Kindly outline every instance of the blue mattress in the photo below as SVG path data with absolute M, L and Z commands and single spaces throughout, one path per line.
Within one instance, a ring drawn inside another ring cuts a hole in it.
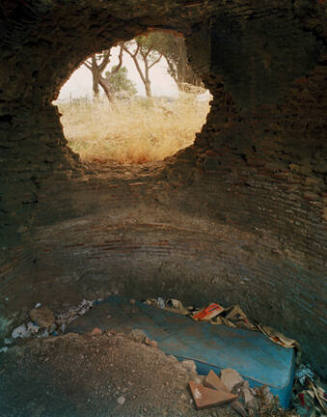
M 67 330 L 79 333 L 90 332 L 95 326 L 103 330 L 111 329 L 126 333 L 132 329 L 141 329 L 149 338 L 157 341 L 160 349 L 166 353 L 175 356 L 178 360 L 192 359 L 196 364 L 198 373 L 206 375 L 212 369 L 218 374 L 223 368 L 232 368 L 238 371 L 249 383 L 251 387 L 267 385 L 273 394 L 279 396 L 281 407 L 288 408 L 292 389 L 294 374 L 294 350 L 284 348 L 271 342 L 267 337 L 258 332 L 231 328 L 221 325 L 217 326 L 202 322 L 196 322 L 187 317 L 149 306 L 139 302 L 130 305 L 129 299 L 118 296 L 112 296 L 97 304 L 85 315 L 73 321 Z

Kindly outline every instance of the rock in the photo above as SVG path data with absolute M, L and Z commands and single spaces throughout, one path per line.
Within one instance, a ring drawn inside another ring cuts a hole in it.
M 129 335 L 134 341 L 140 343 L 144 343 L 147 338 L 147 337 L 143 331 L 144 330 L 138 329 L 132 329 Z
M 126 399 L 124 396 L 120 396 L 117 400 L 118 404 L 123 405 L 125 403 Z
M 245 381 L 242 388 L 243 398 L 244 396 L 244 401 L 246 408 L 250 411 L 256 412 L 258 410 L 259 406 L 258 400 L 252 392 L 251 388 L 249 387 L 249 383 L 246 381 Z
M 102 331 L 101 329 L 96 327 L 96 328 L 93 329 L 89 334 L 92 336 L 97 336 L 102 335 Z
M 145 337 L 144 342 L 144 344 L 149 345 L 151 344 L 151 339 L 147 337 Z
M 53 313 L 48 307 L 44 306 L 43 306 L 39 308 L 34 308 L 34 309 L 30 311 L 29 315 L 32 321 L 42 328 L 48 328 L 55 324 L 55 317 Z
M 144 342 L 146 345 L 156 348 L 158 347 L 158 343 L 154 340 L 149 339 L 151 338 L 145 337 Z
M 221 378 L 220 376 L 221 381 L 226 387 L 230 393 L 232 391 L 235 386 L 239 384 L 244 382 L 244 380 L 239 373 L 235 370 L 230 368 L 226 368 L 221 371 Z
M 195 362 L 192 360 L 183 360 L 181 363 L 184 368 L 188 371 L 192 373 L 197 373 L 196 366 Z
M 153 340 L 150 341 L 150 346 L 152 346 L 154 348 L 158 348 L 158 344 L 157 341 Z
M 240 401 L 236 400 L 231 403 L 231 405 L 232 409 L 236 412 L 242 417 L 247 417 L 248 414 L 247 413 L 243 405 Z
M 264 386 L 258 389 L 262 390 L 261 391 L 261 393 L 264 403 L 269 405 L 273 404 L 274 400 L 274 396 L 273 395 L 270 391 L 270 388 L 268 386 Z

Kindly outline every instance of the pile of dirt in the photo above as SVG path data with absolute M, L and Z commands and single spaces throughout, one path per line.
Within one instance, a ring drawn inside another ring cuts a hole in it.
M 25 341 L 0 355 L 3 366 L 0 372 L 0 416 L 5 417 L 97 417 L 122 416 L 126 417 L 141 416 L 166 416 L 170 417 L 185 416 L 213 416 L 213 410 L 196 411 L 187 388 L 188 381 L 197 377 L 192 370 L 181 364 L 173 357 L 168 357 L 156 347 L 136 341 L 131 337 L 106 332 L 98 336 L 69 334 L 63 336 Z M 235 416 L 234 412 L 228 406 L 219 408 L 219 416 Z
M 0 361 L 2 365 L 0 372 L 0 416 L 5 417 L 145 417 L 157 417 L 161 416 L 174 417 L 233 417 L 237 415 L 228 405 L 206 410 L 196 410 L 192 399 L 187 387 L 190 380 L 201 382 L 201 378 L 194 371 L 190 363 L 181 363 L 171 356 L 167 356 L 156 347 L 156 343 L 138 337 L 137 331 L 128 336 L 111 332 L 101 333 L 100 331 L 94 334 L 80 335 L 72 333 L 57 337 L 24 339 L 5 353 L 0 353 Z M 265 410 L 265 415 L 274 416 L 288 416 L 288 413 L 275 410 Z

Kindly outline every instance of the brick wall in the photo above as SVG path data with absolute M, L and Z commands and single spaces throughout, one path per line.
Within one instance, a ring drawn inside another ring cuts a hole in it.
M 322 2 L 296 1 L 286 7 L 283 1 L 208 2 L 206 7 L 196 2 L 156 1 L 103 2 L 99 1 L 74 2 L 67 7 L 54 0 L 46 3 L 5 2 L 1 17 L 0 138 L 0 248 L 0 319 L 13 319 L 12 324 L 0 327 L 3 334 L 36 302 L 40 301 L 58 309 L 64 304 L 79 302 L 82 297 L 95 298 L 115 291 L 135 297 L 167 295 L 178 297 L 190 303 L 217 300 L 224 304 L 240 303 L 253 319 L 272 325 L 300 341 L 306 355 L 321 374 L 326 376 L 327 292 L 326 275 L 327 175 L 326 120 L 327 97 L 326 6 Z M 161 27 L 181 31 L 186 35 L 191 62 L 214 96 L 207 122 L 192 147 L 161 163 L 146 167 L 84 166 L 66 145 L 57 110 L 51 104 L 63 83 L 87 55 L 144 31 L 148 27 Z

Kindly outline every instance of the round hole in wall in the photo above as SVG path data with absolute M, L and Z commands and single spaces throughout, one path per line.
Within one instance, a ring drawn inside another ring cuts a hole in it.
M 112 160 L 122 163 L 133 163 L 137 164 L 161 160 L 192 144 L 195 138 L 195 133 L 200 131 L 209 112 L 211 95 L 189 65 L 184 39 L 181 35 L 173 32 L 151 31 L 126 42 L 120 42 L 114 47 L 89 56 L 71 75 L 69 79 L 62 87 L 55 103 L 62 114 L 61 120 L 68 145 L 85 161 L 108 161 Z

